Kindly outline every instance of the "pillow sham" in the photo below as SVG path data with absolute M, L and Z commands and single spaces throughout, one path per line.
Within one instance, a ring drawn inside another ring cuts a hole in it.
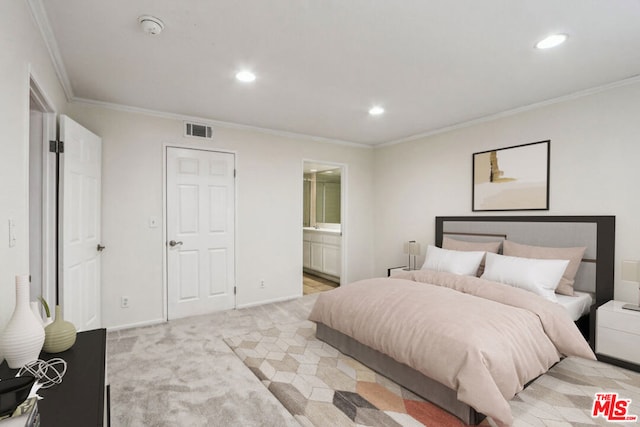
M 430 245 L 427 247 L 426 258 L 422 268 L 437 271 L 442 271 L 462 275 L 475 276 L 479 266 L 486 252 L 478 251 L 460 251 L 443 249 Z
M 487 253 L 486 260 L 485 270 L 481 278 L 521 288 L 539 295 L 551 301 L 556 302 L 555 290 L 557 285 L 569 263 L 569 260 L 555 260 L 523 258 Z
M 576 275 L 585 251 L 586 247 L 557 248 L 533 246 L 516 243 L 511 241 L 505 240 L 503 244 L 503 254 L 509 256 L 540 259 L 558 259 L 569 260 L 569 264 L 566 269 L 555 290 L 556 293 L 564 295 L 573 296 L 574 292 L 573 287 Z
M 503 241 L 487 242 L 477 242 L 463 241 L 447 237 L 443 237 L 443 241 L 442 248 L 445 249 L 461 251 L 481 251 L 485 252 L 498 253 L 501 245 Z
M 480 251 L 494 253 L 499 253 L 502 241 L 492 242 L 476 242 L 462 241 L 446 237 L 443 237 L 442 248 L 445 249 L 463 251 Z M 480 277 L 484 271 L 485 261 L 485 257 L 483 257 L 477 272 L 476 276 Z

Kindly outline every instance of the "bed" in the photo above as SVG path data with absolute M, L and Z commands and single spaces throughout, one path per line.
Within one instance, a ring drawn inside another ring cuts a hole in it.
M 592 353 L 571 322 L 576 321 L 590 341 L 594 342 L 594 315 L 596 307 L 613 298 L 613 271 L 615 218 L 610 216 L 537 217 L 525 216 L 502 216 L 498 217 L 436 217 L 436 245 L 441 247 L 444 237 L 473 242 L 485 242 L 500 239 L 540 246 L 559 247 L 582 246 L 586 248 L 575 278 L 575 288 L 580 296 L 563 298 L 558 303 L 538 302 L 538 296 L 527 298 L 528 292 L 516 289 L 514 299 L 528 307 L 512 307 L 512 302 L 485 300 L 486 295 L 476 295 L 476 288 L 500 300 L 506 290 L 477 277 L 461 280 L 447 273 L 408 272 L 402 278 L 375 279 L 344 287 L 360 295 L 354 306 L 343 306 L 341 297 L 312 311 L 311 317 L 317 324 L 317 337 L 360 361 L 455 415 L 467 424 L 477 424 L 487 414 L 500 424 L 507 425 L 511 422 L 507 400 L 566 355 L 594 358 Z M 467 324 L 480 324 L 487 313 L 498 313 L 498 305 L 507 306 L 506 313 L 495 314 L 501 319 L 499 335 L 510 336 L 504 343 L 498 343 L 486 330 L 468 334 L 469 346 L 434 335 L 434 330 L 448 328 L 457 322 L 460 330 Z M 405 330 L 426 340 L 416 348 L 397 350 L 401 344 L 394 341 Z M 442 307 L 455 307 L 467 317 L 441 324 L 440 317 L 446 314 Z M 430 313 L 424 320 L 404 305 L 402 300 L 425 301 L 422 311 Z M 377 316 L 384 311 L 392 311 L 398 320 L 385 320 L 379 325 L 373 325 Z M 481 382 L 501 365 L 508 367 L 487 385 Z M 339 310 L 349 312 L 352 318 L 343 323 L 333 318 Z M 520 373 L 519 360 L 524 356 L 533 358 Z M 374 302 L 359 315 L 357 307 L 370 299 Z M 490 349 L 496 345 L 505 356 L 490 356 Z M 390 289 L 399 299 L 377 294 Z M 385 334 L 391 335 L 387 348 L 380 342 Z M 419 349 L 427 347 L 430 355 L 425 357 Z M 433 330 L 422 331 L 422 325 L 431 325 Z M 445 372 L 446 364 L 455 365 L 453 370 Z M 461 292 L 462 299 L 448 300 Z M 362 332 L 368 328 L 373 328 L 368 337 Z

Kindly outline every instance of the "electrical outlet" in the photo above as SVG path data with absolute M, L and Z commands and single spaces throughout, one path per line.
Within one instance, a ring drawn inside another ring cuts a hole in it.
M 122 296 L 121 299 L 121 308 L 129 308 L 129 297 L 127 296 Z
M 260 288 L 265 288 L 265 283 L 264 279 L 260 281 Z

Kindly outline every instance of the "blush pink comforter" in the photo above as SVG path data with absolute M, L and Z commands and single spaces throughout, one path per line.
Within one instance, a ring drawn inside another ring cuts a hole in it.
M 381 352 L 456 391 L 458 399 L 502 425 L 510 425 L 513 421 L 508 401 L 528 382 L 545 372 L 563 356 L 574 356 L 595 359 L 594 354 L 563 307 L 523 290 L 477 278 L 424 270 L 420 270 L 389 278 L 369 279 L 353 283 L 320 295 L 309 318 L 345 334 L 370 347 Z

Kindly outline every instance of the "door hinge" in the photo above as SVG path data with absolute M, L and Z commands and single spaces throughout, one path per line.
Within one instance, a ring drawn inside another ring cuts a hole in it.
M 234 178 L 236 178 L 236 173 L 237 175 L 236 169 L 234 169 L 233 174 Z
M 234 285 L 234 295 L 236 295 L 237 289 Z
M 49 151 L 53 153 L 64 153 L 64 142 L 62 141 L 51 140 L 50 143 Z

